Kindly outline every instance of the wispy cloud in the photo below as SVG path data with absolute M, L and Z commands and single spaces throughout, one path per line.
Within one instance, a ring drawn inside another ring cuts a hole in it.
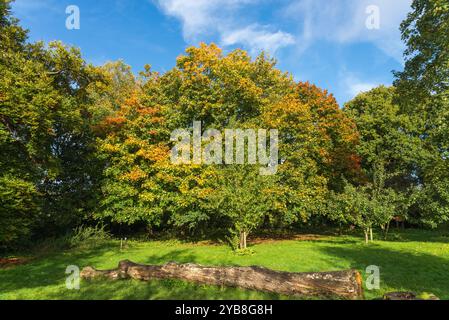
M 399 31 L 399 26 L 402 21 L 410 10 L 412 0 L 300 0 L 293 1 L 283 9 L 283 16 L 290 21 L 298 23 L 298 50 L 303 51 L 316 41 L 326 40 L 342 44 L 346 43 L 361 42 L 368 42 L 372 43 L 389 56 L 395 58 L 397 61 L 402 62 L 402 53 L 404 48 Z M 379 9 L 380 25 L 380 29 L 370 29 L 365 26 L 370 13 L 366 11 L 369 6 L 375 6 Z
M 379 84 L 373 83 L 368 83 L 360 82 L 358 83 L 349 83 L 348 88 L 348 93 L 352 95 L 353 96 L 355 96 L 361 93 L 369 91 L 374 88 L 378 86 L 379 86 Z
M 279 48 L 293 44 L 295 41 L 293 35 L 275 28 L 274 26 L 245 21 L 243 18 L 244 9 L 251 5 L 257 4 L 261 0 L 157 0 L 158 7 L 167 15 L 174 17 L 181 21 L 184 39 L 190 43 L 195 43 L 202 39 L 203 36 L 212 35 L 217 35 L 221 45 L 228 46 L 241 45 L 250 51 L 254 54 L 261 50 L 274 54 Z
M 354 73 L 344 70 L 340 74 L 340 81 L 343 85 L 343 88 L 350 97 L 354 97 L 359 94 L 365 92 L 369 91 L 372 89 L 381 85 L 387 85 L 380 82 L 376 82 L 371 80 L 367 81 L 361 79 Z
M 184 39 L 190 43 L 195 43 L 207 36 L 218 36 L 222 45 L 242 45 L 253 52 L 263 49 L 273 53 L 280 48 L 296 43 L 297 53 L 308 49 L 314 42 L 325 40 L 341 44 L 359 42 L 365 42 L 372 43 L 387 55 L 402 63 L 402 55 L 404 47 L 399 30 L 400 24 L 410 10 L 412 0 L 292 0 L 283 2 L 278 10 L 282 14 L 275 24 L 268 25 L 255 21 L 247 21 L 246 10 L 257 10 L 257 6 L 267 2 L 263 0 L 154 0 L 163 13 L 181 21 Z M 366 9 L 371 6 L 379 7 L 380 19 L 380 29 L 367 29 L 366 24 L 369 14 Z M 296 25 L 295 30 L 285 31 L 286 22 L 289 26 Z
M 253 54 L 261 50 L 265 50 L 274 54 L 278 49 L 295 43 L 294 37 L 290 34 L 282 31 L 272 32 L 265 27 L 256 24 L 234 31 L 224 32 L 222 38 L 222 44 L 226 46 L 229 45 L 234 45 L 239 43 L 243 44 L 251 49 Z

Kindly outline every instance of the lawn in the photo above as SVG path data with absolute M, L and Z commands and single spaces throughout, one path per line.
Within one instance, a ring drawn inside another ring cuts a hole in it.
M 366 298 L 371 299 L 382 296 L 385 292 L 400 291 L 430 292 L 443 299 L 449 299 L 449 232 L 407 230 L 393 232 L 390 241 L 377 241 L 366 246 L 360 236 L 322 236 L 315 239 L 278 240 L 259 242 L 251 246 L 253 253 L 249 255 L 238 255 L 225 245 L 183 243 L 176 241 L 130 242 L 126 249 L 120 250 L 120 242 L 112 241 L 91 249 L 74 249 L 33 259 L 29 263 L 5 269 L 0 269 L 0 299 L 288 299 L 288 297 L 231 288 L 198 285 L 172 280 L 141 282 L 132 280 L 112 281 L 102 280 L 90 281 L 82 281 L 80 290 L 68 290 L 65 285 L 65 270 L 68 265 L 76 265 L 82 267 L 89 265 L 102 269 L 115 268 L 120 260 L 129 259 L 135 262 L 149 264 L 161 264 L 171 261 L 183 263 L 191 262 L 206 265 L 244 266 L 257 265 L 277 270 L 298 272 L 327 271 L 354 268 L 360 270 L 365 278 L 365 268 L 370 265 L 380 266 L 381 276 L 381 285 L 380 290 L 365 291 Z

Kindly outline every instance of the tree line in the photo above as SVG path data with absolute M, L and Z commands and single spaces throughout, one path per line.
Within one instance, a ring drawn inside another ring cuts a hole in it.
M 94 66 L 83 59 L 79 50 L 59 42 L 28 42 L 27 32 L 11 14 L 10 0 L 0 0 L 0 249 L 15 248 L 38 238 L 58 236 L 69 232 L 79 225 L 101 223 L 117 234 L 121 230 L 145 232 L 149 236 L 159 232 L 168 232 L 174 236 L 227 239 L 237 247 L 245 248 L 248 235 L 263 229 L 286 230 L 312 224 L 353 225 L 364 231 L 367 241 L 372 238 L 372 228 L 380 228 L 386 233 L 393 217 L 400 217 L 419 227 L 437 227 L 449 220 L 449 37 L 449 4 L 444 0 L 413 0 L 412 11 L 400 26 L 406 46 L 404 71 L 395 72 L 395 84 L 390 87 L 381 86 L 356 97 L 341 109 L 332 94 L 307 82 L 295 82 L 291 74 L 276 69 L 276 61 L 263 53 L 253 59 L 242 49 L 225 54 L 213 43 L 187 48 L 185 53 L 177 58 L 176 66 L 162 75 L 147 65 L 137 76 L 123 61 L 109 62 L 102 66 Z M 176 165 L 170 161 L 171 133 L 180 128 L 193 130 L 193 121 L 201 121 L 202 129 L 277 129 L 279 133 L 279 161 L 277 173 L 271 176 L 259 175 L 259 165 L 192 164 Z

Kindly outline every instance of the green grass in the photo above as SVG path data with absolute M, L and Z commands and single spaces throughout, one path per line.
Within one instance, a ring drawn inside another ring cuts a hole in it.
M 233 252 L 226 245 L 209 245 L 182 243 L 174 241 L 131 242 L 127 249 L 120 251 L 119 242 L 113 241 L 93 249 L 75 249 L 35 259 L 28 264 L 0 270 L 0 299 L 287 299 L 288 297 L 238 289 L 196 285 L 179 281 L 159 281 L 141 282 L 132 280 L 110 281 L 104 280 L 82 281 L 80 290 L 68 290 L 65 286 L 65 270 L 68 265 L 91 266 L 101 269 L 115 268 L 120 260 L 129 259 L 135 262 L 149 264 L 161 264 L 171 261 L 183 263 L 196 263 L 213 266 L 243 266 L 258 265 L 277 270 L 300 272 L 327 271 L 354 268 L 360 270 L 365 278 L 365 268 L 370 265 L 378 265 L 381 271 L 381 290 L 365 291 L 366 298 L 371 299 L 382 296 L 384 292 L 399 291 L 430 292 L 443 299 L 449 299 L 449 233 L 411 230 L 393 234 L 394 241 L 376 241 L 372 244 L 365 245 L 361 237 L 351 236 L 324 236 L 320 239 L 311 241 L 289 240 L 266 242 L 252 246 L 253 255 L 239 255 Z

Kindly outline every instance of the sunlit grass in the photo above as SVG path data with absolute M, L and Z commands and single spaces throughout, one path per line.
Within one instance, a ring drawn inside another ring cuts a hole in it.
M 67 265 L 76 265 L 82 267 L 90 265 L 100 269 L 115 268 L 120 260 L 129 259 L 135 262 L 149 264 L 161 264 L 171 261 L 182 263 L 197 263 L 210 266 L 257 265 L 277 270 L 301 272 L 341 270 L 351 268 L 361 271 L 365 279 L 365 268 L 370 265 L 378 265 L 381 271 L 381 290 L 365 291 L 366 299 L 381 297 L 384 292 L 400 291 L 431 292 L 443 299 L 449 299 L 449 237 L 443 232 L 408 230 L 396 234 L 394 241 L 377 241 L 366 246 L 360 237 L 350 236 L 333 237 L 327 236 L 312 241 L 296 240 L 270 241 L 251 246 L 253 255 L 238 255 L 225 245 L 210 245 L 173 242 L 130 242 L 127 249 L 120 250 L 120 242 L 112 241 L 93 249 L 79 249 L 50 255 L 13 268 L 0 270 L 0 299 L 284 299 L 288 297 L 245 290 L 198 285 L 172 280 L 142 282 L 130 280 L 112 281 L 103 280 L 91 281 L 82 281 L 80 290 L 68 290 L 65 285 L 66 276 L 65 272 Z

